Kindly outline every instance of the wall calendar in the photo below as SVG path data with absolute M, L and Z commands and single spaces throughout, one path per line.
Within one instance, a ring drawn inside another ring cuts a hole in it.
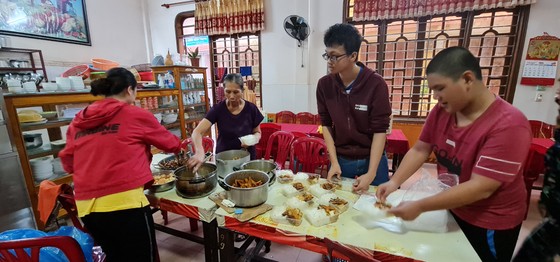
M 556 75 L 558 64 L 558 59 L 560 51 L 560 38 L 548 35 L 545 31 L 544 35 L 535 37 L 530 39 L 529 45 L 521 79 L 521 84 L 526 85 L 553 86 L 556 80 Z

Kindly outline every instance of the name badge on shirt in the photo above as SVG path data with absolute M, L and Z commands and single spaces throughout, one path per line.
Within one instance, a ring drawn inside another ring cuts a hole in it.
M 357 104 L 355 106 L 355 110 L 366 111 L 368 110 L 368 106 L 367 105 L 363 105 Z
M 453 147 L 455 147 L 455 142 L 449 139 L 447 139 L 446 142 L 447 144 Z

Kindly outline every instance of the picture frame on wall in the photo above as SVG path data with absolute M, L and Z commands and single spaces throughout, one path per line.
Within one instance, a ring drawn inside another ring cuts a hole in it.
M 29 0 L 25 1 L 17 0 L 4 0 L 0 9 L 0 35 L 8 35 L 33 38 L 54 41 L 91 46 L 86 9 L 85 0 Z

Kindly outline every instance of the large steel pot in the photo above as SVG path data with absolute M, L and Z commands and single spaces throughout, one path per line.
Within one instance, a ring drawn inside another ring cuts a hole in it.
M 229 174 L 222 180 L 217 181 L 226 192 L 227 199 L 235 203 L 236 207 L 251 207 L 260 205 L 267 201 L 268 195 L 268 188 L 269 176 L 264 172 L 256 170 L 239 170 Z M 262 185 L 250 188 L 244 188 L 234 187 L 235 180 L 249 178 L 249 177 L 256 181 L 262 181 Z
M 230 173 L 234 171 L 234 168 L 238 168 L 244 163 L 250 160 L 250 153 L 245 150 L 230 150 L 224 151 L 219 153 L 215 155 L 215 160 L 217 167 L 217 171 L 219 178 L 223 178 Z
M 176 177 L 176 191 L 179 196 L 186 198 L 198 198 L 206 196 L 210 194 L 216 187 L 218 181 L 216 170 L 217 170 L 216 165 L 209 163 L 203 163 L 197 171 L 198 175 L 195 175 L 189 167 L 182 166 L 173 171 Z
M 258 160 L 252 160 L 242 164 L 240 167 L 241 170 L 258 170 L 264 172 L 268 175 L 270 180 L 270 184 L 268 185 L 272 185 L 275 181 L 275 173 L 279 168 L 277 164 L 273 161 L 269 160 L 260 159 Z

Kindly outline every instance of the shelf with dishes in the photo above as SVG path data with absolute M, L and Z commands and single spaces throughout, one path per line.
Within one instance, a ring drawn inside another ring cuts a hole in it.
M 61 145 L 54 145 L 50 143 L 48 143 L 36 148 L 28 149 L 27 150 L 28 158 L 30 159 L 34 159 L 46 156 L 53 155 L 57 155 L 64 147 L 64 145 L 60 146 Z
M 30 131 L 44 129 L 54 128 L 63 126 L 68 125 L 71 123 L 72 119 L 66 118 L 58 118 L 60 119 L 47 120 L 47 119 L 35 122 L 21 123 L 21 130 L 24 131 Z

